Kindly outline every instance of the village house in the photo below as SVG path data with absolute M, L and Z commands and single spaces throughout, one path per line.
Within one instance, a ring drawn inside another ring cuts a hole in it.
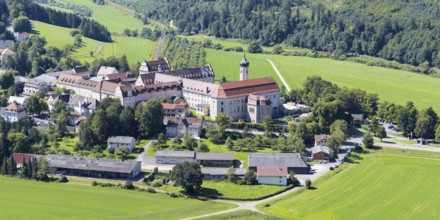
M 72 71 L 76 75 L 80 76 L 84 78 L 88 78 L 90 76 L 90 72 L 87 66 L 77 66 L 73 68 Z
M 289 115 L 298 114 L 308 113 L 311 112 L 311 107 L 306 105 L 292 102 L 288 102 L 283 104 L 282 105 L 282 110 L 285 115 Z
M 168 138 L 172 138 L 177 136 L 182 137 L 186 136 L 187 135 L 193 137 L 200 137 L 202 132 L 204 120 L 203 119 L 195 118 L 191 118 L 171 117 L 167 117 L 164 119 L 164 123 L 166 130 L 166 137 Z
M 5 49 L 11 47 L 13 44 L 14 46 L 14 41 L 12 40 L 0 40 L 0 49 Z
M 96 75 L 98 77 L 106 78 L 105 77 L 110 74 L 116 74 L 120 72 L 116 69 L 117 68 L 106 66 L 101 66 Z
M 219 181 L 228 180 L 228 176 L 229 168 L 211 168 L 213 167 L 208 168 L 202 167 L 201 170 L 203 177 L 204 180 L 210 180 Z M 240 168 L 235 168 L 233 174 L 236 178 L 243 178 L 246 173 L 246 169 Z
M 26 117 L 25 106 L 23 105 L 21 105 L 15 102 L 12 102 L 5 107 L 1 109 L 0 115 L 3 117 L 6 122 L 15 122 L 25 117 Z
M 162 105 L 165 118 L 166 117 L 175 117 L 175 116 L 183 118 L 188 114 L 189 108 L 188 104 L 186 102 L 182 102 L 182 103 L 175 104 L 163 103 Z
M 200 164 L 202 166 L 212 166 L 229 167 L 233 165 L 234 155 L 231 153 L 209 153 L 197 152 L 196 155 L 196 162 Z
M 282 166 L 280 167 L 287 166 L 287 172 L 289 173 L 292 171 L 298 174 L 307 174 L 309 169 L 309 165 L 305 162 L 302 156 L 298 153 L 248 153 L 248 164 L 249 170 L 252 170 L 258 173 L 258 167 L 265 166 Z
M 326 134 L 321 134 L 317 135 L 314 135 L 315 145 L 313 146 L 326 146 L 327 140 L 332 137 L 331 136 Z
M 134 83 L 137 79 L 136 75 L 134 73 L 128 72 L 124 72 L 126 73 L 122 73 L 108 74 L 104 79 L 104 80 L 116 83 L 122 82 L 123 83 Z
M 0 61 L 3 62 L 7 59 L 9 58 L 13 58 L 15 56 L 15 52 L 10 49 L 6 48 L 7 49 L 0 49 Z
M 287 182 L 288 170 L 286 166 L 259 166 L 258 165 L 257 170 L 258 183 L 260 184 L 275 185 L 279 185 L 286 186 Z
M 157 150 L 155 156 L 156 160 L 156 164 L 179 164 L 187 161 L 188 162 L 194 162 L 195 155 L 195 151 L 163 151 L 159 150 L 158 152 Z
M 21 168 L 23 165 L 23 163 L 30 163 L 28 162 L 32 159 L 37 159 L 38 157 L 38 155 L 25 153 L 13 153 L 12 155 L 12 159 L 13 159 L 15 163 L 17 168 Z
M 23 106 L 26 106 L 26 97 L 14 96 L 9 96 L 7 103 L 8 104 L 9 104 L 14 102 Z
M 134 148 L 135 148 L 136 140 L 135 138 L 128 136 L 112 136 L 108 138 L 107 143 L 107 150 L 113 149 L 114 150 L 115 150 L 119 148 L 127 147 L 129 150 L 130 148 L 130 152 L 133 152 Z
M 20 32 L 22 33 L 16 32 L 13 33 L 14 36 L 16 41 L 19 42 L 29 39 L 30 35 L 29 33 L 25 32 Z
M 91 114 L 95 112 L 98 107 L 99 107 L 100 103 L 99 101 L 95 99 L 82 96 L 76 94 L 72 94 L 69 99 L 68 104 L 73 110 L 73 113 L 77 115 L 89 116 Z
M 49 111 L 52 111 L 53 108 L 56 103 L 60 102 L 69 103 L 71 94 L 59 94 L 53 93 L 55 94 L 49 94 L 47 97 L 46 101 L 48 105 Z
M 43 93 L 48 90 L 49 86 L 46 82 L 35 79 L 30 79 L 24 84 L 24 88 L 23 95 L 26 96 L 32 96 L 38 93 L 39 92 Z
M 310 149 L 313 160 L 318 161 L 328 161 L 332 159 L 333 159 L 334 153 L 334 151 L 329 148 L 325 146 L 316 146 Z
M 155 72 L 167 71 L 171 70 L 171 68 L 168 61 L 166 57 L 165 58 L 157 60 L 151 61 L 146 61 L 145 59 L 143 60 L 139 69 L 139 71 L 140 75 L 147 74 Z

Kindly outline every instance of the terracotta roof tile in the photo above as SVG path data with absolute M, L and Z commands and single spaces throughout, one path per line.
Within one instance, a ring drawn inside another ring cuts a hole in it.
M 287 171 L 287 167 L 285 166 L 258 166 L 257 169 L 257 173 L 259 177 L 263 176 L 270 177 L 281 177 L 287 176 L 288 172 Z
M 211 96 L 214 98 L 231 98 L 235 97 L 246 96 L 250 94 L 256 94 L 270 92 L 280 92 L 279 88 L 275 80 L 271 76 L 266 78 L 262 78 L 240 81 L 221 83 L 218 88 L 214 90 Z

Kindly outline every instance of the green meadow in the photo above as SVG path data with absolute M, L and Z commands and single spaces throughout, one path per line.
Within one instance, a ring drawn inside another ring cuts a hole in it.
M 440 154 L 435 154 L 428 152 L 413 152 L 405 150 L 387 150 L 381 152 L 357 155 L 354 159 L 354 163 L 344 165 L 325 175 L 312 184 L 315 187 L 311 190 L 301 189 L 281 198 L 259 206 L 260 211 L 290 219 L 436 219 L 440 214 L 440 210 L 436 207 L 440 205 L 439 189 L 440 179 Z
M 138 62 L 145 58 L 153 58 L 156 47 L 155 42 L 146 39 L 120 36 L 112 36 L 114 43 L 101 42 L 86 37 L 82 37 L 83 43 L 81 47 L 77 48 L 75 52 L 70 55 L 72 58 L 87 62 L 91 62 L 95 59 L 100 58 L 105 58 L 113 55 L 119 57 L 125 54 L 130 64 Z M 67 44 L 74 44 L 74 39 L 70 34 L 71 29 L 48 24 L 36 21 L 32 21 L 33 27 L 37 34 L 46 38 L 49 46 L 53 46 L 61 48 Z M 94 55 L 90 57 L 90 51 L 94 51 Z
M 372 66 L 351 62 L 328 59 L 293 56 L 288 56 L 265 54 L 247 54 L 246 55 L 250 63 L 249 74 L 250 78 L 266 77 L 273 76 L 281 85 L 281 81 L 267 60 L 268 59 L 272 60 L 275 65 L 291 88 L 301 88 L 304 81 L 308 76 L 317 75 L 340 86 L 346 86 L 350 88 L 359 88 L 371 93 L 378 93 L 381 101 L 390 101 L 399 104 L 404 104 L 408 101 L 412 101 L 420 108 L 433 107 L 438 113 L 440 110 L 440 104 L 438 101 L 438 94 L 440 94 L 440 78 L 404 71 Z M 239 80 L 239 63 L 243 57 L 243 53 L 233 52 L 227 52 L 220 50 L 207 49 L 207 63 L 212 64 L 217 79 L 221 79 L 223 75 L 229 80 Z
M 260 214 L 256 212 L 245 210 L 240 210 L 238 211 L 232 212 L 224 214 L 211 216 L 210 217 L 202 218 L 199 219 L 203 220 L 251 220 L 282 220 L 283 218 L 276 217 L 271 215 L 261 214 Z
M 187 217 L 196 216 L 233 208 L 235 205 L 226 203 L 212 202 L 205 202 L 193 199 L 177 198 L 172 198 L 165 194 L 159 193 L 155 194 L 143 192 L 131 191 L 120 189 L 94 187 L 54 183 L 45 183 L 6 177 L 1 176 L 0 179 L 0 212 L 3 219 L 179 219 Z

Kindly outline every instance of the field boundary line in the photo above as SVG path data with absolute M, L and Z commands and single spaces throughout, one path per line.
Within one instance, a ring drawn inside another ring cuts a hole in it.
M 291 91 L 290 87 L 289 86 L 286 82 L 282 75 L 278 70 L 274 63 L 269 59 L 266 59 L 271 65 L 274 70 L 277 74 L 278 76 L 281 80 L 284 85 L 289 92 Z

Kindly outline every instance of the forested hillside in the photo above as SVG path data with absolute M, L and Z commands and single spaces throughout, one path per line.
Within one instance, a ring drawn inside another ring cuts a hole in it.
M 314 50 L 330 52 L 336 58 L 342 55 L 368 55 L 424 67 L 440 67 L 440 18 L 440 3 L 436 0 L 285 0 L 188 0 L 184 1 L 128 0 L 112 0 L 118 3 L 132 8 L 142 15 L 150 18 L 172 23 L 183 34 L 205 34 L 223 38 L 237 38 L 251 40 L 258 40 L 264 45 L 271 45 L 284 42 L 292 46 L 307 48 Z

